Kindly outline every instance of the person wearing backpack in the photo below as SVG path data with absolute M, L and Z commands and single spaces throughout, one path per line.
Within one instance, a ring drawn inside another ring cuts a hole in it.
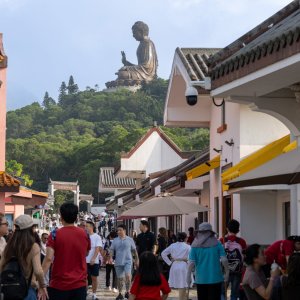
M 225 237 L 220 239 L 221 242 L 224 246 L 228 262 L 229 272 L 229 278 L 228 285 L 231 284 L 231 293 L 230 300 L 237 300 L 240 296 L 240 286 L 242 279 L 244 255 L 244 253 L 247 247 L 246 241 L 242 238 L 237 236 L 239 232 L 240 228 L 240 223 L 236 220 L 233 219 L 228 222 L 227 227 L 227 234 Z M 222 297 L 224 300 L 227 287 L 222 288 Z
M 47 299 L 48 297 L 46 286 L 44 279 L 44 275 L 41 264 L 40 255 L 40 248 L 35 241 L 34 228 L 34 224 L 32 218 L 27 215 L 21 215 L 15 219 L 15 230 L 12 236 L 9 240 L 5 248 L 0 261 L 1 282 L 1 292 L 4 296 L 4 300 L 37 300 L 37 295 L 36 290 L 38 281 L 39 291 L 39 299 Z

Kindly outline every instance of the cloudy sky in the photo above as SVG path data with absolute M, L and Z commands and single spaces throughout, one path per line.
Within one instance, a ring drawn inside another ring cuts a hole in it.
M 174 51 L 177 46 L 184 47 L 224 47 L 243 34 L 288 4 L 291 0 L 106 0 L 0 0 L 0 30 L 4 35 L 4 47 L 9 58 L 8 81 L 8 109 L 21 107 L 34 101 L 41 101 L 46 90 L 52 97 L 57 98 L 59 87 L 62 81 L 67 81 L 71 73 L 81 89 L 98 84 L 101 89 L 105 87 L 105 83 L 116 78 L 115 72 L 121 67 L 121 58 L 120 51 L 125 50 L 129 61 L 136 62 L 136 54 L 137 42 L 132 38 L 131 27 L 135 21 L 140 20 L 146 22 L 150 28 L 150 36 L 156 45 L 159 62 L 158 75 L 163 78 L 169 78 Z

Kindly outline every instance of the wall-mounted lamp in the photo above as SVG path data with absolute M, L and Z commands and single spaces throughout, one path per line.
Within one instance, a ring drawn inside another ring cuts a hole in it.
M 221 149 L 213 148 L 213 149 L 215 152 L 220 153 L 222 152 L 222 144 L 220 148 Z
M 226 140 L 225 143 L 229 146 L 233 146 L 234 144 L 234 142 L 232 138 L 230 141 Z

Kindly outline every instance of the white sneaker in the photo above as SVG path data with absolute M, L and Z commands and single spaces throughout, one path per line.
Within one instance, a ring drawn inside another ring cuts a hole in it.
M 118 293 L 118 289 L 114 288 L 113 291 L 114 293 Z

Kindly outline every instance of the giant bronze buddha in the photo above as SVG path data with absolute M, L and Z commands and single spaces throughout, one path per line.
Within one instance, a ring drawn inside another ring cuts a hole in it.
M 106 84 L 107 88 L 111 88 L 123 86 L 125 87 L 130 86 L 139 86 L 143 82 L 149 82 L 154 79 L 157 75 L 157 69 L 158 63 L 157 56 L 154 43 L 150 39 L 148 36 L 149 34 L 149 29 L 148 25 L 138 20 L 132 27 L 133 36 L 136 40 L 140 42 L 137 50 L 137 54 L 138 64 L 136 65 L 127 61 L 126 56 L 124 51 L 121 52 L 122 56 L 122 62 L 124 66 L 115 74 L 119 76 L 115 81 L 107 82 Z

